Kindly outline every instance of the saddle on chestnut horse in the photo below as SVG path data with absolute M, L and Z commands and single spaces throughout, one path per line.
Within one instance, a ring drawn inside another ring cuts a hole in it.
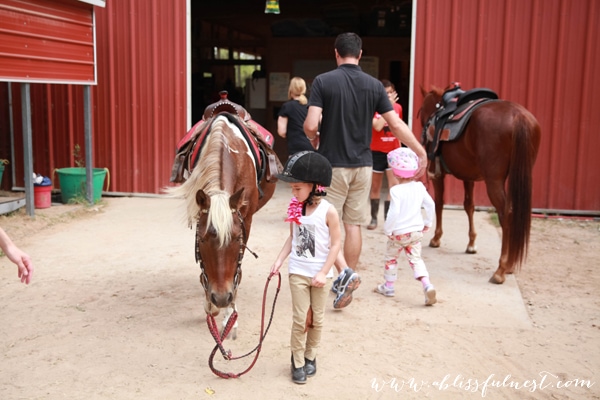
M 473 112 L 482 105 L 488 102 L 498 100 L 498 95 L 490 89 L 484 88 L 477 88 L 466 91 L 462 90 L 459 83 L 454 82 L 444 92 L 440 101 L 436 104 L 437 110 L 430 118 L 423 129 L 422 136 L 422 143 L 426 148 L 429 160 L 434 160 L 439 153 L 439 145 L 440 141 L 451 141 L 457 139 L 461 135 Z
M 231 123 L 236 125 L 248 143 L 253 155 L 257 169 L 257 184 L 261 182 L 263 178 L 270 182 L 276 180 L 276 175 L 282 171 L 283 167 L 273 148 L 274 136 L 259 124 L 252 120 L 250 114 L 241 106 L 228 100 L 226 91 L 220 92 L 221 100 L 206 107 L 202 120 L 195 124 L 178 143 L 176 154 L 173 164 L 170 181 L 176 183 L 183 183 L 190 175 L 197 162 L 204 142 L 215 118 L 220 115 L 224 116 Z

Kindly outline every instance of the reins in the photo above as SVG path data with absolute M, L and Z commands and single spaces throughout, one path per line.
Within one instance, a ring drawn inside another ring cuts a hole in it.
M 215 375 L 226 379 L 233 378 L 237 378 L 250 371 L 255 364 L 262 348 L 262 344 L 271 325 L 274 313 L 275 307 L 281 284 L 281 274 L 277 272 L 278 282 L 272 305 L 271 312 L 267 326 L 265 327 L 265 316 L 266 298 L 269 284 L 274 273 L 271 273 L 267 279 L 263 294 L 260 337 L 258 345 L 251 351 L 241 356 L 234 357 L 230 350 L 226 350 L 223 346 L 223 341 L 228 335 L 235 323 L 238 315 L 235 308 L 222 332 L 219 334 L 217 323 L 212 315 L 207 314 L 207 324 L 210 332 L 216 343 L 209 357 L 208 363 L 211 370 Z M 214 367 L 213 361 L 218 348 L 225 360 L 237 360 L 248 356 L 255 352 L 256 353 L 252 362 L 245 370 L 239 373 L 225 372 L 219 370 Z
M 259 342 L 257 346 L 249 352 L 241 356 L 233 357 L 230 350 L 226 350 L 223 346 L 223 341 L 229 334 L 232 328 L 237 320 L 238 314 L 233 306 L 233 312 L 229 318 L 226 325 L 220 334 L 215 318 L 211 314 L 207 314 L 207 322 L 208 328 L 216 343 L 209 357 L 208 363 L 213 373 L 222 378 L 237 378 L 251 370 L 258 358 L 264 340 L 272 322 L 276 303 L 281 284 L 281 276 L 278 271 L 278 283 L 274 297 L 268 324 L 265 329 L 265 316 L 266 298 L 270 281 L 274 273 L 270 274 L 265 285 L 262 304 L 261 327 Z M 256 352 L 253 360 L 247 369 L 239 373 L 224 372 L 214 368 L 213 361 L 218 348 L 225 360 L 237 360 L 248 356 Z M 236 290 L 241 280 L 241 266 L 244 253 L 244 250 L 248 250 L 256 259 L 258 255 L 246 246 L 247 236 L 246 228 L 241 214 L 238 209 L 231 211 L 238 216 L 242 229 L 242 234 L 239 239 L 240 248 L 235 276 L 234 277 L 234 290 Z M 196 233 L 196 243 L 195 248 L 196 262 L 200 264 L 201 271 L 200 280 L 205 290 L 208 290 L 208 278 L 205 272 L 204 262 L 200 253 L 200 248 L 199 244 L 202 240 L 199 231 L 199 224 L 198 222 Z M 208 210 L 201 210 L 205 214 Z

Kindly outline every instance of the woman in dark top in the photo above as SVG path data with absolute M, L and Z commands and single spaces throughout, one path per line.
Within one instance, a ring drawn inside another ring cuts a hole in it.
M 306 83 L 302 78 L 294 77 L 290 82 L 288 93 L 289 100 L 283 104 L 278 115 L 277 131 L 280 136 L 286 139 L 288 152 L 288 156 L 301 151 L 308 150 L 315 151 L 316 143 L 313 145 L 304 132 L 303 126 L 307 113 Z

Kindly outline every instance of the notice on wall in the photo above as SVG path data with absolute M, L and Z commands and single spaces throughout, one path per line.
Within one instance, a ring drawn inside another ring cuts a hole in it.
M 290 78 L 290 74 L 286 72 L 274 72 L 269 74 L 269 100 L 273 102 L 284 102 L 288 100 L 288 91 Z

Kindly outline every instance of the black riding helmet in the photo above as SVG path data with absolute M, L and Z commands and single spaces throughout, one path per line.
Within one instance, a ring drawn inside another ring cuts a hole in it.
M 291 183 L 300 182 L 304 182 L 313 183 L 327 187 L 330 186 L 332 178 L 332 169 L 331 165 L 327 159 L 319 153 L 312 151 L 302 151 L 292 155 L 285 164 L 282 173 L 277 175 L 280 180 Z

